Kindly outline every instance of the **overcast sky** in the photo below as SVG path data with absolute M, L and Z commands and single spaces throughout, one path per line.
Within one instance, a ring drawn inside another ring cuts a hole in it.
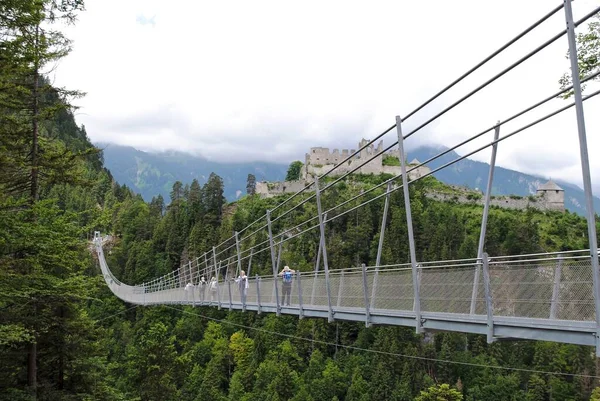
M 302 158 L 310 146 L 354 147 L 361 138 L 372 138 L 394 123 L 395 115 L 406 115 L 423 101 L 559 4 L 560 0 L 524 0 L 316 1 L 214 1 L 88 0 L 76 26 L 65 29 L 75 48 L 56 70 L 54 83 L 87 92 L 87 97 L 78 100 L 77 122 L 84 124 L 92 141 L 130 145 L 143 150 L 176 150 L 194 152 L 218 161 L 268 160 L 287 163 Z M 411 138 L 406 143 L 408 149 L 424 143 L 452 146 L 558 90 L 558 78 L 568 69 L 566 36 Z M 573 109 L 500 144 L 497 163 L 504 167 L 582 184 L 575 114 Z M 562 11 L 523 40 L 404 124 L 406 133 L 565 27 Z M 598 196 L 600 176 L 600 96 L 587 102 L 585 107 L 593 182 Z M 503 135 L 568 102 L 558 99 L 539 111 L 502 127 Z M 573 5 L 576 19 L 600 5 L 600 0 L 577 0 Z M 491 140 L 492 132 L 483 139 L 458 150 L 461 155 Z M 482 152 L 472 158 L 488 161 L 490 152 Z M 395 131 L 384 138 L 388 144 L 394 139 Z

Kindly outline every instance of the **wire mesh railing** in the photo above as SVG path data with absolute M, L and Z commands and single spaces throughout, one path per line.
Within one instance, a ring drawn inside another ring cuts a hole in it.
M 329 276 L 330 293 L 328 300 L 325 272 L 296 272 L 290 287 L 289 305 L 283 297 L 286 285 L 279 276 L 248 277 L 242 280 L 223 276 L 214 284 L 203 282 L 195 285 L 178 280 L 147 286 L 130 286 L 117 281 L 107 267 L 100 241 L 96 247 L 105 281 L 115 294 L 128 302 L 147 305 L 156 304 L 220 305 L 224 308 L 261 307 L 317 309 L 327 309 L 330 303 L 333 311 L 360 310 L 382 314 L 409 313 L 414 311 L 412 271 L 404 265 L 381 267 L 372 267 L 358 268 L 331 270 Z M 489 285 L 493 316 L 576 321 L 594 321 L 595 317 L 591 261 L 585 250 L 568 252 L 489 258 Z M 451 261 L 429 262 L 419 268 L 420 304 L 422 313 L 469 314 L 476 268 L 481 267 L 481 262 L 476 260 L 463 260 L 458 263 Z M 480 275 L 476 303 L 475 315 L 487 315 L 483 281 L 484 277 Z M 280 290 L 279 306 L 275 294 L 275 284 Z
M 142 304 L 172 303 L 216 306 L 221 308 L 284 311 L 302 314 L 304 310 L 327 311 L 330 321 L 336 312 L 363 313 L 367 324 L 371 316 L 413 315 L 418 332 L 426 316 L 450 315 L 453 320 L 486 318 L 489 342 L 494 334 L 494 319 L 537 319 L 567 326 L 571 322 L 596 322 L 596 351 L 600 354 L 600 282 L 595 228 L 582 108 L 582 102 L 600 94 L 600 90 L 581 97 L 573 30 L 600 11 L 599 6 L 577 21 L 573 19 L 570 2 L 566 0 L 405 116 L 396 116 L 396 123 L 325 172 L 257 218 L 248 225 L 200 255 L 195 255 L 173 272 L 138 286 L 131 286 L 120 283 L 109 270 L 103 255 L 101 238 L 96 237 L 96 245 L 104 278 L 113 292 L 125 301 Z M 587 209 L 589 250 L 493 257 L 483 254 L 489 197 L 486 193 L 478 255 L 471 259 L 436 261 L 416 261 L 415 240 L 412 231 L 410 185 L 485 149 L 493 148 L 488 186 L 491 190 L 497 144 L 571 108 L 576 108 Z M 403 152 L 403 141 L 478 93 L 567 34 L 572 68 L 573 84 L 545 98 L 417 165 L 406 168 Z M 376 264 L 380 265 L 390 194 L 403 189 L 411 263 L 355 267 L 328 266 L 326 225 L 380 200 L 384 205 Z M 402 123 L 414 115 L 564 8 L 567 27 L 526 54 L 429 117 L 406 134 L 402 133 Z M 356 171 L 398 144 L 402 172 L 347 199 L 325 199 L 326 208 L 322 203 L 323 193 L 332 189 Z M 319 242 L 315 272 L 296 272 L 292 283 L 284 284 L 279 275 L 282 247 L 302 236 L 314 236 Z M 500 127 L 571 91 L 575 92 L 575 101 L 500 136 Z M 494 131 L 494 140 L 424 174 L 409 176 L 411 172 L 490 132 Z M 395 129 L 398 139 L 382 151 L 372 152 L 363 160 L 355 160 L 358 153 Z M 269 262 L 272 274 L 260 277 L 250 275 L 252 258 L 270 250 Z M 582 78 L 581 82 L 591 81 L 600 75 L 600 71 Z M 339 168 L 349 161 L 357 162 L 348 168 Z M 247 264 L 247 277 L 241 272 Z M 332 178 L 320 185 L 318 180 Z M 315 193 L 306 193 L 312 186 Z

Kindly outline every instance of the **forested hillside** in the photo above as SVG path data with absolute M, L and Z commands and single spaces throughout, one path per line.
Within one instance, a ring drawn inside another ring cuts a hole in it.
M 208 160 L 200 156 L 195 156 L 187 153 L 171 151 L 160 153 L 154 153 L 144 152 L 131 147 L 112 144 L 97 144 L 103 151 L 106 165 L 113 173 L 116 180 L 141 194 L 146 201 L 159 194 L 168 199 L 168 195 L 175 181 L 190 182 L 195 178 L 204 185 L 213 171 L 223 179 L 225 186 L 224 196 L 231 201 L 246 193 L 246 180 L 248 174 L 253 174 L 258 181 L 276 181 L 285 179 L 287 165 L 265 162 L 229 162 Z
M 88 240 L 95 229 L 115 236 L 106 253 L 114 273 L 124 282 L 141 282 L 170 271 L 252 221 L 281 199 L 261 199 L 252 195 L 228 204 L 223 197 L 223 180 L 213 173 L 205 184 L 176 182 L 171 189 L 169 207 L 160 195 L 147 202 L 126 187 L 118 184 L 104 167 L 101 152 L 90 144 L 85 129 L 75 123 L 71 103 L 78 93 L 52 86 L 46 76 L 53 63 L 69 52 L 69 41 L 51 27 L 54 20 L 72 20 L 83 5 L 78 1 L 7 0 L 0 3 L 0 89 L 0 400 L 423 400 L 598 400 L 597 361 L 591 348 L 540 342 L 499 342 L 487 345 L 485 337 L 450 333 L 415 334 L 412 329 L 393 327 L 365 328 L 363 324 L 234 312 L 202 307 L 138 307 L 122 303 L 104 284 Z M 573 214 L 491 210 L 487 250 L 492 255 L 586 248 L 585 221 Z M 413 209 L 419 260 L 474 257 L 481 210 L 472 206 L 434 202 L 423 195 L 426 185 L 440 185 L 429 179 L 412 187 Z M 327 241 L 332 266 L 347 266 L 373 262 L 382 204 L 377 202 L 337 220 L 328 228 Z M 401 195 L 393 195 L 384 252 L 384 262 L 409 260 Z M 315 260 L 315 236 L 306 235 L 285 249 L 283 261 L 301 270 L 312 270 Z M 338 184 L 323 198 L 326 205 L 349 197 L 384 177 L 359 177 L 356 181 Z M 270 272 L 270 260 L 265 253 L 255 256 L 256 273 Z
M 324 320 L 221 311 L 204 307 L 138 307 L 125 318 L 111 317 L 116 375 L 122 378 L 120 390 L 130 395 L 143 394 L 143 399 L 179 399 L 194 400 L 231 399 L 358 400 L 363 399 L 434 400 L 428 396 L 419 397 L 420 391 L 432 388 L 456 394 L 443 399 L 481 400 L 587 400 L 597 383 L 591 376 L 595 375 L 595 359 L 591 348 L 537 342 L 501 342 L 488 345 L 484 337 L 450 333 L 415 335 L 412 329 L 393 327 L 365 328 L 363 324 L 343 322 L 329 324 Z M 165 209 L 163 200 L 157 197 L 149 204 L 129 194 L 117 207 L 113 226 L 118 239 L 109 246 L 108 261 L 116 275 L 125 282 L 142 282 L 165 273 L 210 248 L 212 244 L 231 236 L 232 231 L 243 228 L 281 200 L 247 197 L 228 205 L 222 197 L 222 183 L 216 175 L 202 188 L 194 181 L 186 192 L 179 183 L 173 187 L 171 205 Z M 574 214 L 527 212 L 491 209 L 487 251 L 493 255 L 526 253 L 585 247 L 586 221 Z M 419 261 L 471 257 L 475 256 L 481 208 L 433 201 L 423 195 L 424 189 L 439 182 L 426 180 L 413 188 L 412 198 Z M 336 219 L 328 229 L 327 243 L 331 266 L 340 267 L 374 262 L 383 203 L 374 201 L 369 207 Z M 384 263 L 408 261 L 403 202 L 400 195 L 393 195 L 387 239 L 384 243 Z M 303 237 L 284 248 L 283 262 L 303 271 L 312 271 L 316 258 L 316 234 Z M 331 205 L 369 187 L 385 177 L 360 177 L 357 181 L 342 184 L 324 198 L 324 204 Z M 253 257 L 253 273 L 270 274 L 270 253 L 264 252 Z M 537 372 L 497 370 L 494 366 L 513 367 Z M 575 377 L 540 373 L 550 371 L 581 374 Z M 289 224 L 298 223 L 299 216 L 290 219 Z M 307 205 L 302 215 L 313 213 Z

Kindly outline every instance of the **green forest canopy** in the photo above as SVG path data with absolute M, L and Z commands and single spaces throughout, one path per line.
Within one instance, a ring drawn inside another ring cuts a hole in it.
M 94 230 L 119 234 L 106 252 L 117 276 L 125 282 L 143 282 L 176 269 L 184 259 L 201 253 L 255 219 L 278 200 L 248 196 L 230 205 L 223 200 L 223 181 L 213 173 L 206 184 L 177 182 L 173 187 L 169 207 L 160 195 L 147 203 L 127 187 L 118 185 L 103 166 L 101 153 L 91 145 L 84 127 L 76 125 L 69 102 L 79 93 L 51 86 L 46 76 L 48 64 L 65 56 L 70 48 L 67 39 L 51 28 L 53 19 L 73 20 L 84 5 L 79 0 L 55 1 L 6 0 L 0 3 L 0 62 L 0 113 L 0 367 L 0 400 L 330 400 L 411 399 L 520 400 L 597 400 L 597 365 L 591 348 L 543 342 L 503 342 L 487 344 L 484 336 L 444 333 L 417 335 L 407 327 L 365 327 L 361 324 L 235 312 L 204 308 L 174 307 L 136 307 L 122 303 L 105 287 L 87 241 Z M 574 214 L 492 209 L 486 250 L 495 255 L 586 248 L 585 221 Z M 422 196 L 425 186 L 440 184 L 426 180 L 412 188 L 413 212 L 420 260 L 471 257 L 475 254 L 480 207 L 436 202 Z M 375 203 L 335 222 L 327 237 L 332 264 L 350 265 L 373 262 L 382 203 Z M 393 196 L 383 261 L 408 260 L 400 194 Z M 312 270 L 316 252 L 314 238 L 307 236 L 286 249 L 283 260 L 301 270 Z M 380 178 L 360 176 L 355 182 L 338 184 L 324 199 L 325 206 L 346 199 Z M 268 272 L 269 257 L 260 254 L 255 260 L 258 272 Z M 494 366 L 522 368 L 527 371 L 497 370 Z

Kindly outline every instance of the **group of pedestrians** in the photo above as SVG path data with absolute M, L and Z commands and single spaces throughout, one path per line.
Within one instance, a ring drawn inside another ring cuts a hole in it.
M 217 293 L 217 279 L 213 276 L 208 283 L 203 275 L 196 287 L 192 282 L 188 282 L 188 283 L 185 287 L 186 298 L 188 298 L 188 294 L 191 295 L 191 301 L 195 300 L 194 299 L 194 289 L 197 287 L 199 291 L 199 302 L 203 302 L 206 301 L 206 292 L 208 287 L 210 295 L 210 301 L 213 302 L 215 301 Z
M 279 274 L 282 279 L 282 305 L 291 305 L 291 297 L 293 277 L 296 272 L 286 265 Z M 206 290 L 209 289 L 210 298 L 210 302 L 214 302 L 217 298 L 218 285 L 217 280 L 213 275 L 208 283 L 203 275 L 197 286 L 199 290 L 199 302 L 206 302 Z M 242 303 L 245 304 L 247 295 L 247 291 L 249 287 L 248 277 L 243 269 L 235 280 L 241 299 Z M 185 287 L 186 299 L 190 293 L 192 302 L 194 299 L 194 290 L 196 287 L 193 283 L 189 282 Z

